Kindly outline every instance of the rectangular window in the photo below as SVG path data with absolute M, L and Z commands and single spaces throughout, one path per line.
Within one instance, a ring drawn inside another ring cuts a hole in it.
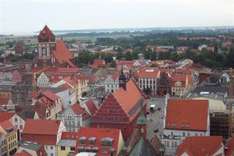
M 65 150 L 65 146 L 61 146 L 61 150 Z

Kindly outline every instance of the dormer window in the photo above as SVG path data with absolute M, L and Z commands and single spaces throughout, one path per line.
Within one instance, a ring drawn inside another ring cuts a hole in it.
M 85 142 L 87 139 L 87 138 L 83 136 L 84 137 L 80 137 L 79 140 L 80 144 L 85 144 Z
M 96 137 L 90 137 L 89 139 L 88 137 L 89 144 L 95 145 L 96 141 Z
M 113 138 L 107 137 L 103 138 L 102 137 L 101 142 L 102 146 L 112 146 L 113 142 Z

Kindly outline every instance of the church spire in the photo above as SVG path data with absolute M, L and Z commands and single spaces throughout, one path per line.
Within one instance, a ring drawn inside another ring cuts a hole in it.
M 126 87 L 127 79 L 123 71 L 123 65 L 121 71 L 119 78 L 119 87 L 122 87 L 125 91 L 126 89 Z

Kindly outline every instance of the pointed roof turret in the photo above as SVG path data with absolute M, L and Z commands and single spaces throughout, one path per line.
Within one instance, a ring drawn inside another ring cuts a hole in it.
M 123 87 L 121 88 L 126 89 L 127 78 L 126 77 L 123 71 L 123 67 L 122 66 L 121 72 L 119 78 L 119 87 Z
M 40 32 L 38 36 L 38 41 L 41 42 L 54 42 L 55 40 L 55 36 L 52 31 L 51 31 L 47 25 L 45 25 L 45 26 Z

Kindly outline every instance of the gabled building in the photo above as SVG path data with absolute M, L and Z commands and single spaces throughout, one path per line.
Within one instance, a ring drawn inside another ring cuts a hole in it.
M 52 53 L 55 48 L 55 36 L 52 31 L 47 27 L 49 26 L 45 26 L 40 32 L 38 36 L 38 50 L 37 48 L 38 54 L 37 59 L 34 65 L 36 67 L 42 66 L 51 65 L 51 59 Z
M 185 138 L 191 136 L 209 136 L 210 134 L 210 126 L 208 105 L 208 100 L 202 100 L 180 99 L 169 99 L 166 104 L 166 106 L 164 112 L 165 120 L 164 118 L 163 127 L 164 127 L 162 136 L 161 140 L 164 145 L 166 150 L 166 154 L 170 154 L 174 155 L 178 146 L 183 140 Z
M 141 113 L 145 111 L 145 102 L 141 92 L 139 88 L 138 88 L 133 80 L 129 80 L 128 82 L 123 83 L 119 89 L 112 93 L 106 96 L 102 104 L 99 109 L 94 115 L 92 118 L 92 125 L 93 127 L 114 128 L 118 128 L 122 131 L 124 138 L 125 139 L 130 138 L 129 137 L 132 133 L 136 125 L 137 120 Z
M 90 66 L 91 68 L 96 69 L 105 67 L 106 63 L 105 60 L 100 59 L 97 59 L 93 60 L 93 62 Z
M 51 85 L 48 89 L 49 90 L 56 94 L 57 96 L 61 98 L 63 106 L 63 108 L 67 108 L 67 107 L 72 105 L 76 103 L 78 101 L 77 94 L 75 86 L 77 85 L 77 81 L 68 77 L 61 80 Z
M 129 152 L 129 156 L 156 156 L 158 155 L 151 144 L 148 140 L 141 137 L 132 149 L 130 153 Z
M 0 122 L 8 121 L 13 125 L 16 130 L 19 130 L 19 132 L 22 132 L 24 127 L 25 123 L 24 119 L 22 118 L 17 114 L 13 112 L 0 112 Z
M 24 150 L 18 152 L 14 155 L 17 156 L 31 156 L 33 155 Z
M 192 81 L 192 75 L 186 74 L 178 74 L 176 73 L 171 76 L 171 94 L 174 96 L 179 96 L 179 97 L 183 96 L 188 93 L 190 89 L 191 89 L 193 84 Z
M 82 105 L 86 111 L 87 111 L 90 116 L 93 116 L 97 111 L 99 109 L 96 103 L 93 99 L 90 99 L 88 100 L 83 104 Z
M 73 57 L 69 50 L 68 49 L 65 44 L 62 40 L 57 40 L 56 41 L 55 36 L 48 26 L 45 26 L 40 32 L 38 36 L 38 48 L 37 50 L 38 54 L 34 61 L 34 67 L 37 68 L 49 66 L 55 66 L 53 65 L 65 67 L 67 66 L 71 67 L 75 67 L 71 60 Z
M 17 131 L 11 123 L 10 121 L 6 120 L 7 121 L 0 122 L 0 151 L 1 156 L 9 156 L 14 155 L 17 150 L 18 146 L 18 138 Z
M 47 75 L 43 72 L 38 76 L 36 84 L 36 86 L 42 88 L 47 87 L 51 84 L 50 81 L 50 80 Z
M 116 91 L 119 87 L 119 72 L 116 72 L 111 75 L 108 75 L 104 82 L 105 90 L 106 93 L 108 93 Z
M 159 87 L 157 87 L 159 76 L 160 78 L 160 73 L 161 73 L 159 69 L 150 67 L 152 68 L 147 67 L 149 68 L 143 68 L 138 70 L 135 74 L 136 80 L 137 78 L 137 83 L 140 89 L 145 92 L 145 93 L 149 95 L 156 96 L 157 94 L 157 88 Z
M 73 59 L 73 55 L 72 54 L 68 49 L 65 44 L 63 40 L 57 40 L 56 42 L 55 51 L 54 49 L 53 54 L 51 60 L 52 58 L 52 64 L 55 65 L 60 66 L 64 66 L 75 67 L 75 65 L 70 61 Z
M 68 107 L 60 113 L 58 115 L 57 119 L 62 120 L 66 128 L 67 131 L 78 131 L 81 127 L 86 126 L 89 124 L 89 120 L 91 116 L 89 115 L 87 111 L 78 104 L 74 104 L 74 105 Z
M 220 136 L 195 136 L 191 137 L 186 137 L 183 141 L 178 147 L 176 152 L 176 156 L 224 156 L 224 149 L 223 138 Z
M 56 147 L 56 150 L 57 156 L 66 156 L 72 154 L 70 155 L 77 153 L 75 150 L 76 148 L 78 137 L 78 131 L 74 132 L 63 132 L 61 138 L 61 139 L 58 143 Z
M 35 142 L 43 145 L 46 152 L 46 155 L 51 156 L 56 156 L 56 144 L 60 141 L 62 133 L 62 132 L 66 130 L 64 125 L 63 122 L 62 122 L 58 120 L 36 120 L 28 119 L 27 121 L 26 119 L 25 127 L 22 134 L 22 140 L 25 141 Z
M 162 96 L 166 95 L 167 94 L 171 95 L 171 79 L 170 81 L 171 76 L 168 72 L 162 71 L 159 78 L 157 82 L 158 82 L 157 87 L 157 95 Z
M 65 84 L 66 85 L 67 85 L 74 89 L 74 92 L 77 99 L 79 99 L 82 95 L 83 93 L 88 91 L 89 87 L 88 86 L 89 81 L 88 77 L 81 73 L 79 68 L 69 68 L 53 67 L 49 67 L 41 70 L 36 70 L 34 71 L 33 82 L 33 92 L 36 93 L 41 88 L 46 88 L 50 86 L 53 87 L 58 87 Z
M 12 101 L 12 94 L 8 92 L 7 93 L 1 92 L 0 99 L 0 109 L 7 111 L 11 111 L 15 110 L 15 106 L 13 102 Z
M 129 73 L 132 68 L 134 68 L 134 61 L 130 60 L 116 60 L 116 69 L 119 71 L 123 70 L 124 73 Z
M 118 129 L 100 128 L 82 128 L 77 132 L 70 133 L 68 132 L 63 133 L 62 137 L 64 141 L 67 140 L 75 140 L 76 142 L 75 150 L 76 152 L 74 153 L 89 152 L 94 153 L 98 156 L 118 156 L 123 148 L 124 144 L 123 137 L 121 132 L 122 131 Z M 58 155 L 61 156 L 61 153 L 65 151 L 66 147 L 65 145 L 58 147 Z
M 57 114 L 62 111 L 62 103 L 61 98 L 57 96 L 57 95 L 52 92 L 47 90 L 40 93 L 35 103 L 35 111 L 38 115 L 40 119 L 56 119 Z

